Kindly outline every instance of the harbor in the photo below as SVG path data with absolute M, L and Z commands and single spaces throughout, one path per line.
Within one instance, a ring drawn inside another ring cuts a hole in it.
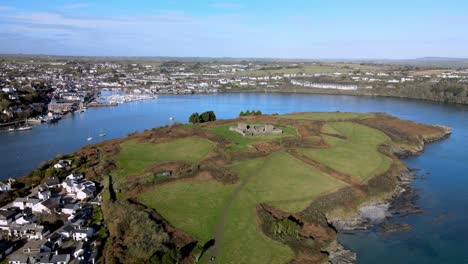
M 105 97 L 105 101 L 106 101 L 110 104 L 119 104 L 131 102 L 146 100 L 157 99 L 158 97 L 157 95 L 149 94 L 115 94 Z

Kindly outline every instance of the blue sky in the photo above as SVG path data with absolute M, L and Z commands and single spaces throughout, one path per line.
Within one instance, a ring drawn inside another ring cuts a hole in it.
M 213 1 L 193 0 L 135 0 L 131 1 L 113 0 L 80 1 L 70 0 L 0 0 L 0 53 L 23 53 L 67 55 L 130 56 L 251 57 L 298 58 L 330 58 L 371 59 L 382 58 L 399 59 L 429 56 L 454 57 L 468 57 L 468 0 L 422 1 L 395 0 L 389 1 L 367 0 L 307 0 L 270 1 L 264 0 Z

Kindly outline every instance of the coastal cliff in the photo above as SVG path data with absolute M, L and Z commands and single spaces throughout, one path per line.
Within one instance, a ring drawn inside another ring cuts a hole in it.
M 361 204 L 354 213 L 346 216 L 329 216 L 327 219 L 328 223 L 338 232 L 351 232 L 354 230 L 361 230 L 368 229 L 376 225 L 380 225 L 385 232 L 397 232 L 407 230 L 411 228 L 408 224 L 395 224 L 386 221 L 394 215 L 405 215 L 421 213 L 421 210 L 415 205 L 416 195 L 412 187 L 412 185 L 417 176 L 413 173 L 414 169 L 410 169 L 403 165 L 401 165 L 399 174 L 394 174 L 396 181 L 395 188 L 389 192 L 387 198 L 367 201 Z M 452 133 L 451 127 L 440 125 L 432 126 L 439 132 L 427 134 L 421 134 L 414 138 L 413 144 L 397 144 L 390 149 L 396 157 L 403 158 L 422 154 L 426 144 L 445 139 L 449 137 Z M 336 242 L 331 244 L 327 251 L 329 254 L 329 262 L 333 264 L 344 263 L 356 263 L 357 259 L 357 255 Z

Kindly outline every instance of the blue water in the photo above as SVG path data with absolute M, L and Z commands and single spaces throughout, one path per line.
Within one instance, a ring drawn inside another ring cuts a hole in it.
M 412 231 L 384 236 L 372 231 L 349 235 L 343 234 L 339 236 L 340 241 L 347 247 L 358 253 L 358 263 L 468 263 L 468 106 L 461 106 L 419 101 L 389 98 L 291 94 L 220 94 L 216 95 L 172 95 L 162 96 L 158 99 L 124 104 L 114 107 L 89 109 L 84 114 L 76 114 L 53 125 L 45 124 L 37 126 L 31 131 L 0 134 L 0 178 L 21 176 L 35 168 L 38 164 L 60 153 L 70 153 L 89 143 L 85 138 L 94 137 L 93 143 L 104 140 L 98 136 L 101 130 L 107 134 L 106 139 L 124 136 L 132 132 L 172 123 L 169 119 L 172 115 L 177 121 L 185 122 L 191 113 L 197 111 L 214 110 L 219 118 L 235 118 L 241 110 L 258 109 L 265 113 L 286 113 L 302 111 L 336 111 L 369 112 L 386 112 L 401 118 L 431 124 L 444 124 L 453 128 L 453 134 L 449 139 L 428 145 L 423 155 L 407 159 L 408 166 L 422 169 L 419 174 L 430 173 L 425 180 L 417 180 L 414 185 L 420 192 L 419 206 L 424 209 L 424 213 L 395 220 L 412 225 Z

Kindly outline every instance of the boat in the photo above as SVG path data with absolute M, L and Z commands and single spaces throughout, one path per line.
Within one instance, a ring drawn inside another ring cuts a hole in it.
M 171 116 L 170 118 L 169 116 L 169 120 L 175 120 L 175 118 Z
M 30 126 L 23 126 L 25 127 L 20 127 L 15 130 L 19 131 L 31 130 L 33 128 Z
M 15 128 L 10 128 L 6 131 L 10 132 L 14 132 L 15 130 Z
M 32 126 L 29 126 L 28 119 L 26 119 L 25 122 L 25 126 L 21 127 L 19 127 L 14 131 L 22 131 L 31 130 L 32 128 Z
M 87 140 L 88 141 L 92 141 L 94 139 L 92 137 L 88 137 Z
M 42 118 L 33 118 L 26 120 L 30 123 L 35 124 L 39 124 L 45 122 Z
M 103 137 L 106 136 L 106 132 L 105 134 L 102 130 L 102 128 L 99 134 L 99 137 Z
M 61 118 L 61 116 L 54 116 L 56 115 L 53 116 L 46 121 L 49 123 L 54 123 L 58 122 Z

